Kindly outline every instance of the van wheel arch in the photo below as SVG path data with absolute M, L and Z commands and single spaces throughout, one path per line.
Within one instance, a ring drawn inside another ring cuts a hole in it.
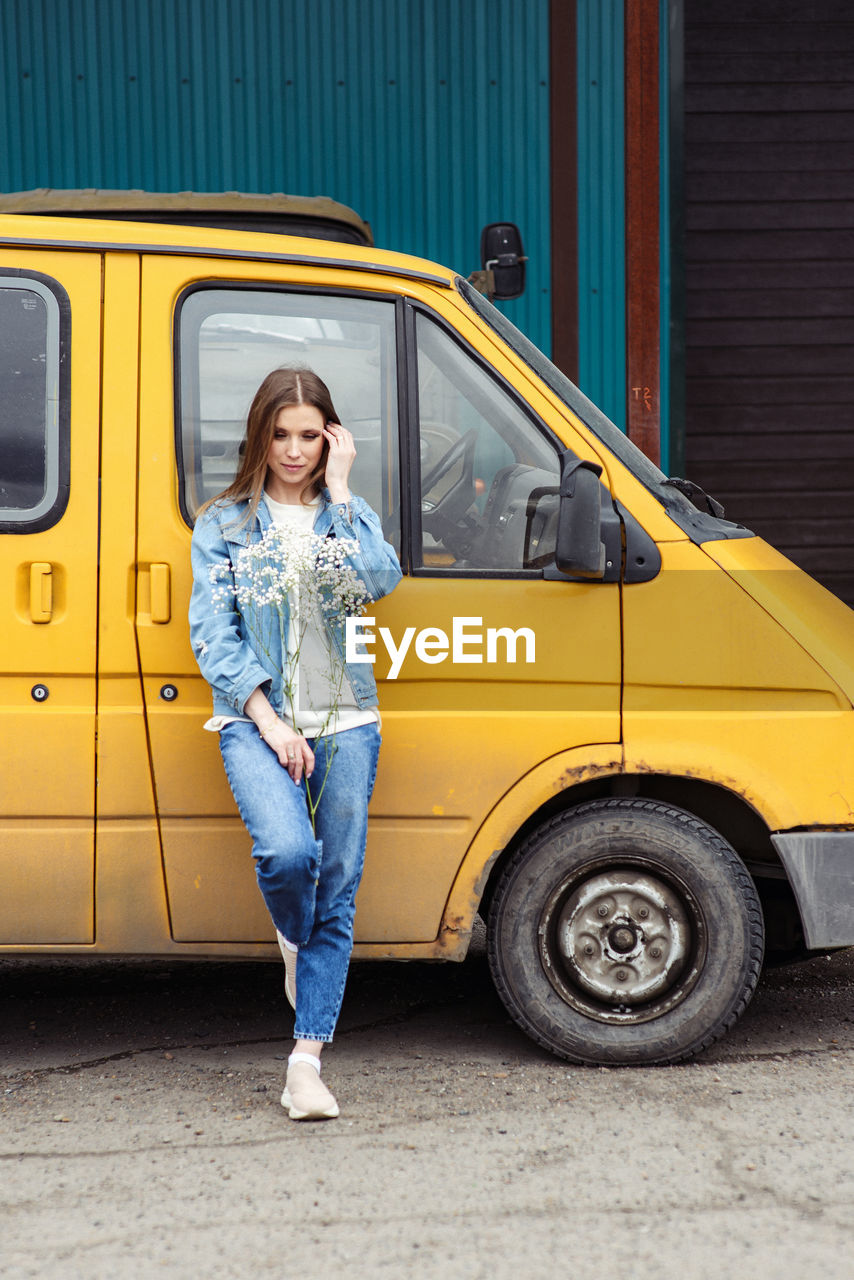
M 535 831 L 552 818 L 591 800 L 624 797 L 653 800 L 682 809 L 714 829 L 738 852 L 752 876 L 762 904 L 766 928 L 766 960 L 770 963 L 782 963 L 809 958 L 810 954 L 805 945 L 802 924 L 795 897 L 770 837 L 770 830 L 755 809 L 737 793 L 703 779 L 663 774 L 610 774 L 577 785 L 557 795 L 528 818 L 511 839 L 491 868 L 481 898 L 478 914 L 486 921 L 494 892 L 503 870 L 519 848 Z

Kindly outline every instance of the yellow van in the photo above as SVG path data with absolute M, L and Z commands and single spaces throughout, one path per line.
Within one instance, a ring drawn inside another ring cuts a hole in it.
M 0 951 L 276 958 L 278 954 L 213 736 L 202 731 L 210 703 L 188 642 L 189 544 L 194 511 L 232 477 L 250 396 L 270 368 L 295 362 L 318 371 L 358 444 L 354 486 L 378 512 L 406 570 L 401 586 L 357 624 L 380 680 L 384 743 L 356 921 L 358 958 L 463 959 L 478 911 L 487 919 L 489 959 L 499 993 L 513 1017 L 540 1044 L 570 1060 L 593 1063 L 670 1063 L 700 1051 L 733 1023 L 752 995 L 764 953 L 854 945 L 854 615 L 749 531 L 691 503 L 469 283 L 431 263 L 365 246 L 189 226 L 9 215 L 0 217 L 0 589 L 1 606 Z

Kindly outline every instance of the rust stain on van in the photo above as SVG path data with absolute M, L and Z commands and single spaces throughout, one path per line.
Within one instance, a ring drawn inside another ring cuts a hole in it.
M 466 957 L 473 930 L 474 918 L 479 908 L 484 889 L 493 866 L 503 849 L 495 849 L 486 861 L 469 893 L 467 906 L 465 910 L 444 915 L 433 953 L 438 958 L 454 961 L 462 961 Z
M 553 784 L 553 791 L 558 792 L 566 790 L 579 783 L 601 777 L 621 775 L 623 771 L 621 761 L 615 760 L 604 764 L 585 764 L 567 768 L 556 778 Z

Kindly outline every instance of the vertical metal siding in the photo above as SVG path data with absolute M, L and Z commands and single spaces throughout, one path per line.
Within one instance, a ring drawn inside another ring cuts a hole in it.
M 671 474 L 671 421 L 672 411 L 670 392 L 672 371 L 671 356 L 672 290 L 671 258 L 672 246 L 672 232 L 670 211 L 671 187 L 671 129 L 670 70 L 672 53 L 670 24 L 673 0 L 659 0 L 660 71 L 659 128 L 660 168 L 659 183 L 660 239 L 660 388 L 660 465 L 666 474 Z
M 578 136 L 579 385 L 621 429 L 626 430 L 626 350 L 624 112 L 624 0 L 577 0 Z
M 550 343 L 548 0 L 213 0 L 3 0 L 1 14 L 4 69 L 1 112 L 6 144 L 0 155 L 0 186 L 6 190 L 45 186 L 211 190 L 232 189 L 327 194 L 353 206 L 371 222 L 378 243 L 443 261 L 465 274 L 478 265 L 479 229 L 485 222 L 508 219 L 519 223 L 530 260 L 526 295 L 502 308 L 545 350 Z

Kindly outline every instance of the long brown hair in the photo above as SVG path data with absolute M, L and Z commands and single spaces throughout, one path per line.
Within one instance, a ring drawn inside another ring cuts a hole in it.
M 274 436 L 276 422 L 281 409 L 292 406 L 309 405 L 318 409 L 323 416 L 325 424 L 339 422 L 327 385 L 312 371 L 305 368 L 278 368 L 268 374 L 256 392 L 248 413 L 245 438 L 240 449 L 241 459 L 235 479 L 223 492 L 203 505 L 199 514 L 213 503 L 231 503 L 248 499 L 249 507 L 241 526 L 252 520 L 263 495 L 267 471 L 267 459 Z M 324 475 L 329 449 L 328 442 L 324 436 L 321 455 L 317 466 L 300 493 L 301 502 L 315 496 Z

